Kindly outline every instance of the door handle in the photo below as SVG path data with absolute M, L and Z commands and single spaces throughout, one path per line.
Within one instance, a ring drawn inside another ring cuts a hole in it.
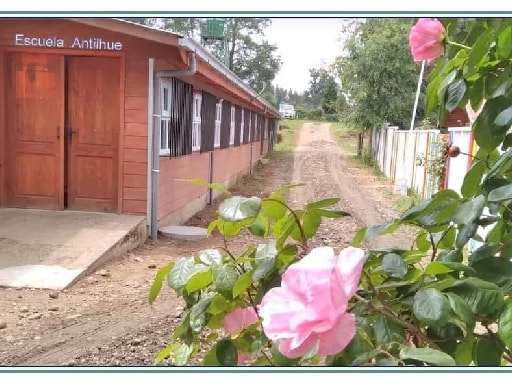
M 78 133 L 78 131 L 73 131 L 71 127 L 69 127 L 66 129 L 66 133 L 68 141 L 71 142 L 72 140 L 73 135 Z

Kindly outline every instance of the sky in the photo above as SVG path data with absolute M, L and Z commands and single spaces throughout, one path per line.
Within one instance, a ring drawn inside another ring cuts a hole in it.
M 274 81 L 274 85 L 278 85 L 280 88 L 291 89 L 298 92 L 302 92 L 309 88 L 309 69 L 321 67 L 325 63 L 330 65 L 341 52 L 341 44 L 338 40 L 341 32 L 341 19 L 329 18 L 273 18 L 272 23 L 265 31 L 265 35 L 269 42 L 278 46 L 278 52 L 283 63 L 280 71 Z

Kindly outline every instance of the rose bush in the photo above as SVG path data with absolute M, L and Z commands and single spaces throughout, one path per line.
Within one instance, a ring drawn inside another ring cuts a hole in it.
M 479 149 L 459 191 L 442 190 L 429 199 L 409 208 L 400 216 L 388 222 L 359 230 L 349 247 L 337 254 L 330 248 L 310 249 L 308 242 L 316 233 L 324 218 L 343 218 L 347 213 L 333 209 L 339 198 L 309 202 L 299 209 L 291 209 L 286 200 L 287 191 L 298 186 L 285 187 L 264 197 L 227 196 L 218 207 L 218 219 L 209 224 L 208 232 L 218 231 L 225 239 L 247 231 L 259 240 L 237 254 L 226 246 L 189 255 L 160 269 L 149 292 L 150 303 L 157 298 L 164 281 L 184 300 L 185 306 L 179 326 L 173 331 L 171 344 L 156 357 L 157 362 L 169 357 L 174 365 L 185 365 L 198 354 L 204 365 L 288 365 L 381 366 L 469 365 L 496 366 L 512 363 L 512 132 L 512 24 L 506 19 L 430 20 L 418 20 L 410 32 L 411 53 L 414 60 L 435 60 L 435 66 L 428 70 L 427 113 L 438 112 L 441 121 L 446 112 L 469 104 L 478 114 L 472 128 Z M 392 233 L 402 226 L 416 228 L 416 238 L 409 248 L 368 249 L 367 244 L 377 236 Z M 472 239 L 477 246 L 467 247 Z

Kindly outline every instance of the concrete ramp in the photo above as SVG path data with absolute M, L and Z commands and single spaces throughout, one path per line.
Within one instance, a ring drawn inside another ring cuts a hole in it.
M 42 288 L 59 290 L 67 288 L 82 277 L 92 272 L 108 261 L 130 250 L 146 240 L 146 220 L 143 216 L 67 211 L 53 211 L 21 209 L 0 209 L 0 286 L 9 287 L 19 287 Z

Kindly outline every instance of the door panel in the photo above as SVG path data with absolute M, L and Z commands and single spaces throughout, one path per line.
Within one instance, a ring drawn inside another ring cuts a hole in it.
M 6 150 L 7 158 L 6 177 L 7 183 L 7 205 L 13 207 L 49 209 L 64 209 L 64 175 L 63 171 L 64 157 L 63 137 L 64 119 L 64 56 L 21 53 L 6 54 L 5 68 L 6 98 Z
M 120 62 L 118 58 L 84 57 L 70 57 L 68 63 L 68 117 L 67 132 L 68 154 L 68 209 L 113 212 L 117 212 L 118 176 L 118 157 L 120 114 Z

